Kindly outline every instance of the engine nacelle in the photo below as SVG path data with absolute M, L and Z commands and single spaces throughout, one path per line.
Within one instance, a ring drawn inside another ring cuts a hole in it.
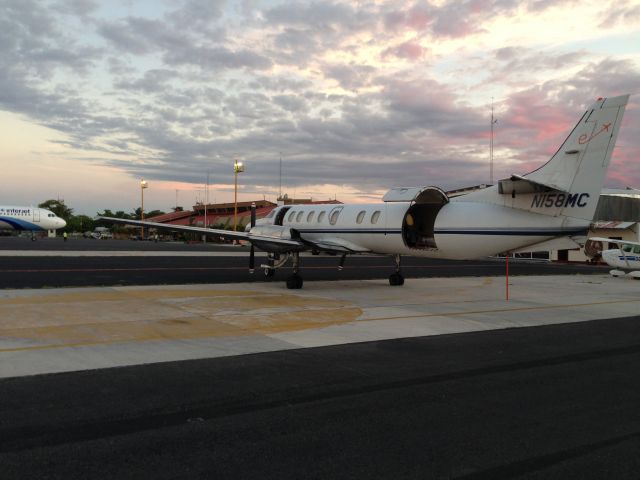
M 263 237 L 267 237 L 275 239 L 291 240 L 295 240 L 299 239 L 299 235 L 297 231 L 288 227 L 277 225 L 257 225 L 250 229 L 250 233 L 253 237 L 253 235 Z
M 256 225 L 249 232 L 253 244 L 260 249 L 267 252 L 278 253 L 289 253 L 295 251 L 301 251 L 309 248 L 302 244 L 285 245 L 272 242 L 271 240 L 287 240 L 296 241 L 301 239 L 298 231 L 288 227 L 277 225 Z

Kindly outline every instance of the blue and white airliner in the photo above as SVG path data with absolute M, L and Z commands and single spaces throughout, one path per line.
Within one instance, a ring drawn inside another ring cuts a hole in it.
M 629 95 L 615 97 L 599 99 L 587 109 L 561 146 L 548 162 L 537 169 L 524 175 L 513 175 L 488 188 L 451 198 L 442 189 L 433 186 L 393 188 L 382 199 L 382 203 L 342 205 L 289 205 L 277 207 L 265 218 L 253 222 L 245 232 L 239 232 L 111 218 L 103 218 L 115 222 L 212 235 L 228 239 L 243 240 L 251 243 L 249 266 L 253 272 L 255 247 L 268 253 L 269 263 L 263 266 L 267 277 L 291 258 L 294 272 L 287 280 L 287 289 L 302 288 L 302 278 L 299 274 L 299 252 L 307 250 L 341 255 L 340 266 L 347 255 L 360 253 L 392 255 L 396 264 L 396 271 L 388 278 L 391 285 L 404 284 L 400 261 L 402 255 L 450 259 L 471 259 L 524 249 L 533 250 L 538 247 L 571 248 L 579 246 L 575 240 L 584 238 L 592 221 Z M 558 247 L 559 242 L 570 246 Z
M 64 228 L 66 224 L 65 220 L 57 216 L 51 211 L 43 208 L 20 206 L 6 206 L 0 205 L 0 230 L 7 230 L 30 231 L 32 232 L 54 230 Z

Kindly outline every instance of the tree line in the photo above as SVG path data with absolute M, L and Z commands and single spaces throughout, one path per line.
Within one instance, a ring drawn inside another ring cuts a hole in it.
M 83 214 L 77 215 L 73 214 L 73 209 L 66 205 L 64 200 L 51 199 L 39 204 L 38 207 L 47 209 L 66 221 L 67 225 L 60 231 L 75 232 L 93 231 L 98 226 L 108 226 L 105 221 L 99 220 Z M 120 210 L 114 212 L 109 209 L 96 213 L 96 216 L 100 216 L 127 219 L 141 219 L 141 208 L 139 207 L 131 212 L 127 212 Z M 159 210 L 153 210 L 144 212 L 145 219 L 165 214 L 166 212 Z M 174 211 L 183 209 L 180 207 L 175 207 Z

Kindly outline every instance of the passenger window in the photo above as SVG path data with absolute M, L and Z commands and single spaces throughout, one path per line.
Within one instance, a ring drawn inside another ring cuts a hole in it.
M 329 219 L 329 223 L 334 226 L 337 222 L 339 216 L 342 209 L 342 207 L 340 207 L 333 209 L 333 210 L 330 214 Z
M 289 214 L 288 219 L 288 221 L 290 222 L 294 222 L 293 221 L 295 215 L 295 211 L 293 211 Z
M 371 222 L 372 224 L 376 224 L 377 223 L 381 213 L 382 212 L 378 210 L 374 212 L 371 217 Z
M 300 223 L 302 219 L 303 215 L 303 211 L 301 211 L 297 214 L 296 221 L 298 223 Z
M 325 211 L 321 211 L 318 216 L 317 221 L 319 223 L 321 223 L 324 219 L 326 215 L 326 213 Z
M 307 216 L 307 221 L 308 223 L 312 222 L 314 217 L 315 211 L 311 211 Z
M 357 224 L 361 224 L 363 220 L 366 213 L 364 210 L 358 213 L 356 220 Z

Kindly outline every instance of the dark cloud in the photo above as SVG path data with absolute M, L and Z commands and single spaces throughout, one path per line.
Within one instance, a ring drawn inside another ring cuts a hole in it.
M 604 18 L 599 26 L 606 28 L 611 28 L 621 24 L 637 25 L 640 21 L 640 4 L 634 1 L 624 1 L 622 2 L 618 2 L 617 9 L 607 9 L 603 11 Z
M 254 51 L 245 49 L 233 50 L 223 47 L 192 47 L 187 49 L 167 51 L 164 56 L 165 62 L 169 65 L 185 65 L 189 64 L 206 69 L 210 69 L 214 70 L 224 68 L 239 69 L 244 67 L 254 70 L 269 70 L 273 65 L 272 60 Z
M 375 67 L 356 65 L 332 64 L 321 67 L 326 77 L 337 80 L 341 87 L 348 90 L 356 90 L 370 84 L 371 77 L 376 73 Z
M 52 9 L 63 14 L 81 17 L 81 18 L 85 19 L 99 8 L 99 3 L 95 0 L 64 0 L 52 3 Z
M 120 89 L 149 92 L 164 92 L 167 88 L 167 83 L 173 79 L 179 79 L 179 74 L 175 71 L 167 69 L 153 69 L 145 72 L 143 77 L 136 80 L 122 80 L 114 82 L 114 87 Z
M 450 84 L 422 60 L 438 42 L 484 30 L 492 15 L 512 15 L 517 7 L 535 13 L 553 6 L 542 0 L 517 4 L 503 0 L 466 0 L 435 5 L 423 1 L 402 7 L 374 2 L 283 3 L 252 13 L 250 3 L 233 7 L 223 2 L 185 1 L 154 18 L 130 17 L 102 19 L 94 1 L 79 1 L 51 4 L 27 1 L 0 6 L 0 107 L 65 133 L 65 144 L 86 161 L 100 162 L 149 179 L 203 183 L 203 172 L 211 171 L 217 183 L 232 181 L 231 159 L 237 154 L 248 166 L 242 177 L 243 190 L 251 191 L 278 184 L 279 156 L 284 156 L 284 185 L 301 189 L 308 185 L 332 184 L 368 192 L 395 185 L 437 184 L 452 188 L 488 181 L 489 108 L 469 105 L 466 100 L 476 95 L 461 79 L 474 79 L 484 92 L 505 87 L 505 95 L 497 101 L 496 174 L 507 175 L 544 160 L 576 121 L 588 98 L 640 91 L 640 73 L 634 60 L 602 59 L 586 51 L 533 50 L 514 45 L 480 54 L 455 73 L 462 81 Z M 619 144 L 635 146 L 636 142 L 623 130 Z M 66 28 L 81 18 L 82 35 Z M 538 72 L 547 72 L 545 83 L 531 79 Z M 385 70 L 395 64 L 411 65 L 402 70 Z M 372 58 L 363 57 L 364 46 L 371 48 Z M 629 112 L 632 117 L 640 111 L 635 103 Z M 562 73 L 573 68 L 571 79 Z

